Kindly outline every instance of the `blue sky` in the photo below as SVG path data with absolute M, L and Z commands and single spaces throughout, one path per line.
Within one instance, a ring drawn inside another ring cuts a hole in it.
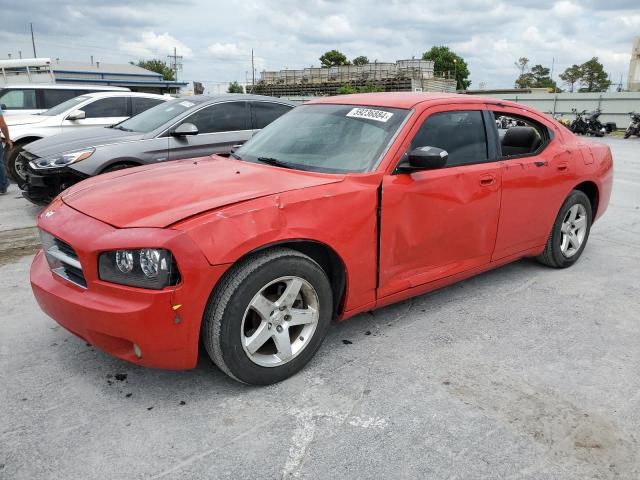
M 584 1 L 510 0 L 388 1 L 380 2 L 353 0 L 285 0 L 232 2 L 161 0 L 132 2 L 123 0 L 59 0 L 54 4 L 48 0 L 0 0 L 2 23 L 0 34 L 0 58 L 6 58 L 6 54 L 32 56 L 29 22 L 34 23 L 38 56 L 88 62 L 92 54 L 97 61 L 120 63 L 151 58 L 165 59 L 175 46 L 184 59 L 180 79 L 204 81 L 208 91 L 215 92 L 218 84 L 236 80 L 243 82 L 251 71 L 251 48 L 255 51 L 256 68 L 272 70 L 300 68 L 319 65 L 318 57 L 327 50 L 337 48 L 351 58 L 364 54 L 371 60 L 388 61 L 419 56 L 433 45 L 448 45 L 469 62 L 473 88 L 511 87 L 518 74 L 513 62 L 523 55 L 550 68 L 554 61 L 555 76 L 569 66 L 598 55 L 615 84 L 622 78 L 625 85 L 633 37 L 640 36 L 640 5 L 637 0 Z

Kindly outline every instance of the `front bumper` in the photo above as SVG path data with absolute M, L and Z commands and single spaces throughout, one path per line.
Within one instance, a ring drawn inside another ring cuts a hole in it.
M 26 172 L 26 181 L 23 187 L 23 196 L 33 203 L 40 205 L 47 205 L 60 193 L 71 186 L 89 177 L 77 171 L 67 168 L 63 168 L 51 170 L 35 170 L 28 166 Z
M 46 213 L 39 218 L 39 227 L 72 246 L 76 251 L 81 264 L 87 287 L 83 288 L 52 272 L 42 251 L 35 256 L 31 268 L 31 282 L 34 296 L 44 312 L 69 331 L 115 357 L 143 366 L 168 369 L 191 369 L 197 364 L 199 332 L 203 313 L 212 288 L 226 270 L 226 266 L 210 266 L 196 245 L 183 233 L 165 229 L 116 229 L 67 207 L 58 200 L 47 209 L 56 213 L 46 218 Z M 183 277 L 179 285 L 161 290 L 150 290 L 113 284 L 98 279 L 97 260 L 99 252 L 120 248 L 133 248 L 152 242 L 151 246 L 171 249 Z

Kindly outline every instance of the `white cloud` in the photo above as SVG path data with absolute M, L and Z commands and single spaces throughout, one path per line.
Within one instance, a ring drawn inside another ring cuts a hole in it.
M 177 53 L 187 59 L 193 56 L 192 49 L 168 33 L 157 34 L 151 31 L 141 33 L 138 41 L 119 41 L 119 48 L 128 53 L 142 57 L 163 57 L 174 53 L 174 47 Z
M 217 58 L 229 58 L 250 55 L 250 52 L 241 49 L 237 44 L 233 43 L 215 43 L 207 46 L 207 51 L 213 56 Z

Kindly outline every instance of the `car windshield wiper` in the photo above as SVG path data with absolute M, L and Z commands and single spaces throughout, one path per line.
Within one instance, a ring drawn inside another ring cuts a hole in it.
M 284 162 L 272 157 L 257 157 L 257 160 L 263 163 L 264 163 L 285 168 L 295 168 L 294 166 L 288 163 Z
M 127 132 L 133 132 L 133 130 L 131 129 L 126 128 L 119 125 L 112 125 L 110 128 L 116 129 Z
M 234 152 L 230 152 L 230 156 L 231 156 L 236 159 L 241 160 L 242 160 L 242 157 L 241 157 L 237 154 Z

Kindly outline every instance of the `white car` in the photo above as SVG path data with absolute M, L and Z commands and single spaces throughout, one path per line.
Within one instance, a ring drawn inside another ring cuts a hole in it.
M 120 91 L 129 92 L 130 88 L 110 86 L 82 84 L 64 84 L 56 83 L 46 84 L 34 83 L 2 85 L 2 78 L 0 78 L 0 105 L 5 116 L 14 115 L 21 115 L 41 113 L 65 101 L 78 96 L 96 92 Z M 4 62 L 0 61 L 0 68 Z
M 82 95 L 68 100 L 42 113 L 31 115 L 12 115 L 5 118 L 8 125 L 14 145 L 12 149 L 5 152 L 5 161 L 8 173 L 20 186 L 24 181 L 24 172 L 21 164 L 16 164 L 16 159 L 24 146 L 31 142 L 54 135 L 78 130 L 82 128 L 113 125 L 172 98 L 168 96 L 131 92 L 101 92 Z

